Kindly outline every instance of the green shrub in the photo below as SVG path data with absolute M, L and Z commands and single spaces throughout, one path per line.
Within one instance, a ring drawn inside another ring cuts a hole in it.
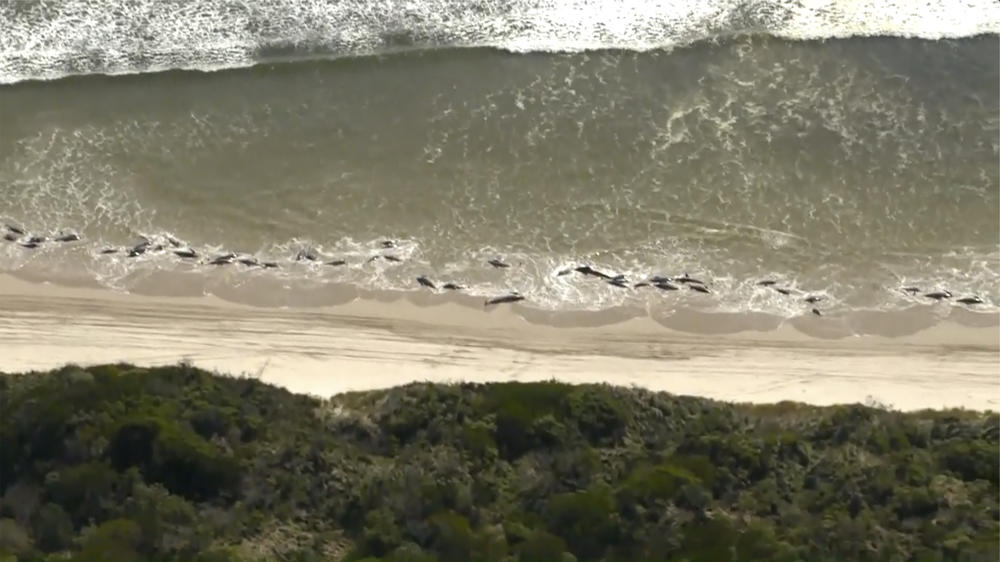
M 567 430 L 566 426 L 551 414 L 547 414 L 536 419 L 531 423 L 528 432 L 528 438 L 531 443 L 531 448 L 539 448 L 558 449 L 567 439 Z
M 628 410 L 619 398 L 615 396 L 610 388 L 594 387 L 582 387 L 571 392 L 568 397 L 568 404 L 570 413 L 580 430 L 591 444 L 602 444 L 616 442 L 622 437 L 629 420 Z
M 765 454 L 761 442 L 741 434 L 722 434 L 720 435 L 704 435 L 687 439 L 677 450 L 681 455 L 693 458 L 707 458 L 709 466 L 714 467 L 711 472 L 715 488 L 749 484 L 764 478 L 769 474 L 774 460 L 770 455 Z M 697 470 L 705 471 L 703 463 Z
M 662 464 L 653 466 L 644 464 L 633 469 L 626 479 L 619 493 L 623 501 L 630 503 L 639 502 L 648 503 L 655 500 L 666 501 L 672 499 L 683 484 L 697 482 L 697 477 L 685 469 L 668 464 Z
M 389 555 L 384 558 L 385 562 L 436 562 L 440 559 L 431 553 L 425 552 L 416 545 L 412 543 L 406 543 L 395 550 Z M 376 560 L 372 558 L 365 560 Z
M 141 533 L 141 551 L 146 552 L 157 552 L 172 556 L 188 558 L 194 556 L 208 541 L 203 545 L 197 534 L 201 531 L 197 528 L 198 518 L 194 506 L 178 496 L 171 495 L 164 487 L 157 485 L 136 484 L 132 490 L 132 494 L 121 507 L 121 513 L 139 525 Z
M 70 467 L 51 473 L 46 480 L 46 492 L 50 500 L 67 510 L 73 520 L 79 525 L 91 520 L 100 519 L 107 509 L 105 505 L 110 499 L 118 479 L 118 474 L 103 462 L 91 462 Z
M 716 517 L 707 520 L 695 521 L 685 526 L 683 530 L 682 550 L 680 556 L 693 562 L 719 562 L 735 560 L 735 551 L 738 534 L 732 523 L 724 517 Z
M 496 442 L 493 435 L 493 429 L 488 425 L 481 423 L 470 423 L 462 427 L 462 444 L 464 449 L 476 457 L 488 456 L 491 451 L 495 451 L 496 447 Z
M 45 552 L 61 551 L 69 547 L 73 539 L 74 533 L 73 523 L 69 515 L 58 505 L 50 503 L 41 507 L 36 515 L 32 525 L 37 546 Z
M 950 442 L 942 452 L 943 466 L 956 474 L 964 480 L 970 481 L 979 480 L 987 480 L 996 485 L 1000 476 L 998 466 L 999 460 L 996 453 L 996 444 L 990 444 L 982 440 Z
M 796 559 L 794 553 L 788 545 L 778 540 L 772 527 L 765 523 L 753 523 L 741 532 L 736 540 L 735 549 L 735 561 L 740 562 L 790 562 Z
M 155 444 L 161 430 L 161 425 L 159 421 L 152 419 L 135 419 L 121 423 L 114 433 L 108 448 L 108 454 L 111 462 L 116 469 L 120 471 L 132 466 L 143 468 L 149 467 L 153 463 L 154 449 Z
M 141 540 L 141 531 L 138 524 L 126 519 L 117 519 L 103 522 L 84 540 L 78 560 L 92 562 L 104 561 L 111 562 L 140 562 L 146 559 L 137 550 Z
M 190 416 L 189 421 L 195 432 L 202 437 L 208 439 L 214 436 L 225 436 L 228 432 L 230 424 L 227 414 L 220 408 L 208 406 L 201 409 Z
M 445 562 L 464 562 L 473 559 L 474 535 L 467 520 L 462 516 L 450 511 L 445 511 L 434 515 L 431 520 L 435 528 L 435 535 L 433 541 L 434 549 L 438 554 L 441 560 Z
M 236 460 L 223 454 L 214 446 L 192 432 L 176 427 L 169 427 L 158 436 L 153 465 L 150 468 L 151 481 L 163 483 L 167 489 L 184 497 L 198 501 L 203 501 L 215 498 L 226 498 L 237 489 L 240 483 L 240 469 Z
M 669 457 L 665 464 L 687 472 L 689 474 L 695 477 L 697 483 L 703 484 L 710 487 L 714 483 L 716 476 L 716 468 L 712 461 L 707 457 L 703 455 L 696 455 L 676 454 Z
M 540 382 L 538 383 L 513 383 L 488 385 L 485 390 L 485 404 L 487 411 L 496 414 L 496 441 L 504 458 L 516 458 L 539 445 L 539 438 L 532 429 L 535 421 L 549 414 L 556 421 L 564 415 L 567 385 L 553 382 Z
M 392 514 L 385 508 L 369 511 L 365 516 L 365 521 L 363 530 L 356 553 L 361 556 L 372 555 L 379 557 L 386 555 L 403 542 L 403 535 Z
M 27 531 L 17 521 L 8 518 L 0 519 L 0 555 L 8 554 L 19 555 L 29 552 L 32 548 L 32 541 Z
M 902 489 L 895 492 L 894 510 L 900 519 L 915 518 L 924 518 L 931 517 L 937 512 L 938 506 L 938 498 L 927 486 Z
M 179 425 L 162 420 L 146 418 L 130 420 L 120 425 L 109 445 L 108 454 L 113 464 L 120 470 L 133 466 L 139 467 L 149 481 L 164 484 L 168 490 L 190 499 L 201 501 L 227 496 L 238 487 L 240 475 L 238 461 L 225 455 L 214 446 L 195 433 Z
M 475 550 L 477 559 L 482 560 L 503 560 L 507 559 L 509 549 L 506 535 L 504 529 L 501 525 L 491 525 L 481 528 L 476 537 L 476 545 Z
M 640 503 L 647 505 L 657 501 L 663 502 L 673 500 L 685 485 L 700 486 L 704 483 L 711 484 L 714 478 L 714 467 L 706 457 L 698 455 L 675 455 L 659 465 L 651 465 L 643 463 L 633 469 L 625 479 L 618 493 L 620 500 L 626 504 Z
M 567 544 L 563 539 L 542 530 L 539 530 L 530 535 L 518 548 L 518 558 L 519 562 L 551 562 L 563 560 L 564 555 L 568 552 Z
M 572 553 L 582 560 L 596 560 L 602 557 L 607 547 L 616 541 L 619 533 L 619 522 L 617 518 L 617 507 L 611 490 L 607 485 L 599 484 L 584 491 L 557 495 L 551 498 L 546 514 L 546 519 L 549 530 L 565 539 Z

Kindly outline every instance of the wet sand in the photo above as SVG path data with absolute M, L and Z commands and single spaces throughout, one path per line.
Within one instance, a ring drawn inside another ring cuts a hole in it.
M 730 401 L 763 403 L 790 400 L 822 405 L 873 401 L 901 410 L 951 407 L 1000 410 L 1000 330 L 992 319 L 977 327 L 948 320 L 907 336 L 822 337 L 825 318 L 794 318 L 766 331 L 732 331 L 723 326 L 702 326 L 698 333 L 675 331 L 646 317 L 596 325 L 563 321 L 561 326 L 529 321 L 530 310 L 513 305 L 485 310 L 454 301 L 427 299 L 423 301 L 358 299 L 335 306 L 299 308 L 247 306 L 218 298 L 136 295 L 96 288 L 64 287 L 0 275 L 0 370 L 11 372 L 46 369 L 70 363 L 87 364 L 124 361 L 148 366 L 183 361 L 229 374 L 247 374 L 294 391 L 324 396 L 346 391 L 380 388 L 416 381 L 522 381 L 554 379 L 572 383 L 602 382 Z

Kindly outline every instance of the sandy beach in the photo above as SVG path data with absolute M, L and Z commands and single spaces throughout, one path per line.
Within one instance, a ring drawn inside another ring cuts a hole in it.
M 634 319 L 597 326 L 551 326 L 527 321 L 518 307 L 500 307 L 486 312 L 453 302 L 415 304 L 402 299 L 391 302 L 364 299 L 324 308 L 250 307 L 212 297 L 141 296 L 94 288 L 63 287 L 0 276 L 0 370 L 12 372 L 46 369 L 69 363 L 84 364 L 119 362 L 153 365 L 185 362 L 231 374 L 246 374 L 297 392 L 322 396 L 422 381 L 524 381 L 554 379 L 574 383 L 609 383 L 730 401 L 763 403 L 791 400 L 821 405 L 844 403 L 878 403 L 902 410 L 953 407 L 1000 410 L 1000 349 L 996 324 L 974 327 L 946 321 L 911 335 L 823 338 L 806 335 L 794 318 L 772 330 L 714 334 L 686 333 L 669 329 L 649 319 Z

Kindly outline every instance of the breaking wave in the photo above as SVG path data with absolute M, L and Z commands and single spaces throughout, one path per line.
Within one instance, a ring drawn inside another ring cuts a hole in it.
M 214 70 L 249 66 L 266 61 L 358 56 L 415 49 L 489 47 L 518 52 L 542 51 L 563 52 L 601 49 L 644 50 L 671 48 L 703 40 L 741 34 L 765 34 L 797 40 L 866 36 L 892 36 L 937 39 L 1000 33 L 1000 4 L 993 0 L 794 0 L 476 0 L 263 0 L 256 2 L 235 0 L 21 0 L 0 5 L 0 83 L 51 79 L 80 74 L 127 74 L 179 69 Z

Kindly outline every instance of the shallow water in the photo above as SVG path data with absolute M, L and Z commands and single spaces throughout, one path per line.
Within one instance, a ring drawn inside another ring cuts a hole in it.
M 307 3 L 272 27 L 246 24 L 245 60 L 212 49 L 211 27 L 188 26 L 205 41 L 182 37 L 168 50 L 173 26 L 157 30 L 157 42 L 120 43 L 126 35 L 97 33 L 142 20 L 149 28 L 168 24 L 153 5 L 130 3 L 148 12 L 112 15 L 73 2 L 92 20 L 89 26 L 66 27 L 66 13 L 0 11 L 15 31 L 0 43 L 0 143 L 0 216 L 42 234 L 72 227 L 84 241 L 27 250 L 14 243 L 0 243 L 0 271 L 71 281 L 93 280 L 115 288 L 172 287 L 182 278 L 178 291 L 226 293 L 253 284 L 260 304 L 294 301 L 280 292 L 339 290 L 417 291 L 416 275 L 460 283 L 478 297 L 517 289 L 537 311 L 609 311 L 682 317 L 689 310 L 788 317 L 810 313 L 803 296 L 820 295 L 825 316 L 897 310 L 902 320 L 916 304 L 933 321 L 951 310 L 898 290 L 905 285 L 983 297 L 978 309 L 995 312 L 1000 304 L 1000 48 L 998 6 L 989 3 L 956 9 L 944 1 L 918 14 L 876 2 L 863 13 L 787 11 L 761 3 L 751 13 L 725 3 L 630 4 L 614 22 L 579 8 L 564 31 L 554 32 L 555 14 L 527 1 L 504 5 L 528 19 L 518 20 L 490 2 L 477 13 L 448 4 L 454 19 L 448 26 L 425 13 L 405 15 L 388 3 L 377 30 L 355 22 L 357 13 Z M 170 234 L 206 255 L 230 250 L 278 260 L 282 268 L 266 270 L 187 263 L 167 251 L 134 258 L 98 254 L 105 246 L 132 246 L 139 236 Z M 556 272 L 583 262 L 638 282 L 649 275 L 690 273 L 707 281 L 713 294 L 617 288 L 596 279 Z M 290 261 L 304 246 L 349 264 L 339 267 Z M 200 23 L 226 2 L 180 2 Z M 320 10 L 329 26 L 308 28 L 291 20 Z M 146 70 L 255 65 L 213 73 Z M 767 277 L 792 291 L 787 296 L 756 284 Z M 381 252 L 401 257 L 401 263 L 367 260 Z M 513 266 L 500 271 L 485 264 L 496 256 Z M 380 249 L 383 239 L 399 240 L 398 248 Z M 246 21 L 267 21 L 264 9 Z

